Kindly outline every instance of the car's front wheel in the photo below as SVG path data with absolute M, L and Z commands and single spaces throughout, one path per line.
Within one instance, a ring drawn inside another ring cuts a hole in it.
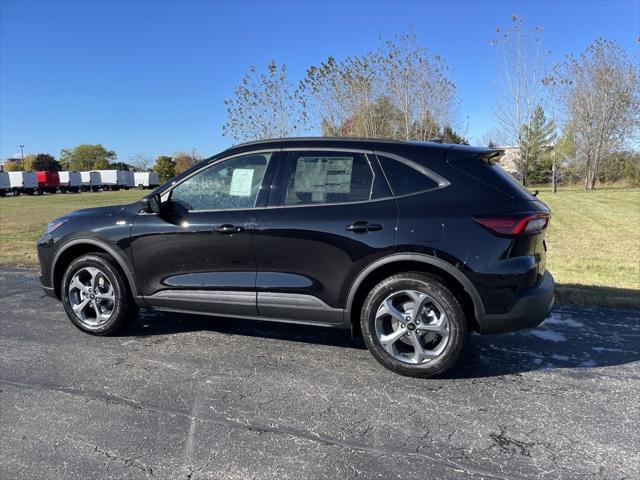
M 361 315 L 361 330 L 367 347 L 376 360 L 386 368 L 402 375 L 425 378 L 440 375 L 453 366 L 465 346 L 469 334 L 469 330 L 462 307 L 451 291 L 441 282 L 432 277 L 418 273 L 403 273 L 389 277 L 374 287 L 365 300 Z
M 91 253 L 78 258 L 70 264 L 63 275 L 61 295 L 65 311 L 73 324 L 81 330 L 96 335 L 111 335 L 137 317 L 138 308 L 128 290 L 123 277 L 113 260 L 109 255 L 97 253 Z

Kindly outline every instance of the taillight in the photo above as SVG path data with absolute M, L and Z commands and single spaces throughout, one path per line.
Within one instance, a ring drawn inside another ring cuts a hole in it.
M 549 214 L 537 212 L 535 213 L 523 213 L 495 216 L 474 217 L 474 220 L 495 233 L 499 235 L 509 236 L 526 235 L 536 234 L 541 232 L 546 229 L 550 218 Z

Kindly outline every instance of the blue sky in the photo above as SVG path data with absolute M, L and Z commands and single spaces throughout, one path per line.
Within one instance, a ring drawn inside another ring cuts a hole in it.
M 114 1 L 39 2 L 0 0 L 0 158 L 13 157 L 24 143 L 26 153 L 50 152 L 57 157 L 61 149 L 83 143 L 101 143 L 117 152 L 121 161 L 127 161 L 135 154 L 157 155 L 195 149 L 207 157 L 232 144 L 221 134 L 226 115 L 224 103 L 251 64 L 262 67 L 272 58 L 287 64 L 293 81 L 303 76 L 308 65 L 317 64 L 331 54 L 337 58 L 364 53 L 378 46 L 379 39 L 414 30 L 420 43 L 445 58 L 453 69 L 461 103 L 461 129 L 472 142 L 479 143 L 483 134 L 494 126 L 491 114 L 495 73 L 492 66 L 493 49 L 489 44 L 497 26 L 508 24 L 513 13 L 524 17 L 529 25 L 543 25 L 544 37 L 558 60 L 567 53 L 579 53 L 598 36 L 617 40 L 637 61 L 640 30 L 640 1 L 498 2 L 312 2 Z

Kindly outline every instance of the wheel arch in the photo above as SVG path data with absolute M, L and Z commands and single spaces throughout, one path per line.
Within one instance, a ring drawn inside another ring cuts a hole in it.
M 357 276 L 350 287 L 345 310 L 345 324 L 351 327 L 352 334 L 358 333 L 360 310 L 369 291 L 379 282 L 391 275 L 404 272 L 415 271 L 438 277 L 449 287 L 458 298 L 463 307 L 471 328 L 477 331 L 479 327 L 479 321 L 485 314 L 484 307 L 476 288 L 466 276 L 452 265 L 441 259 L 424 254 L 414 253 L 397 253 L 379 259 L 368 266 Z
M 72 261 L 82 255 L 94 252 L 109 254 L 115 261 L 121 271 L 124 275 L 127 285 L 137 303 L 140 299 L 136 280 L 127 263 L 122 253 L 112 246 L 105 242 L 92 238 L 76 238 L 65 243 L 56 253 L 52 264 L 51 275 L 52 286 L 54 287 L 55 295 L 60 299 L 61 291 L 61 281 L 65 270 Z

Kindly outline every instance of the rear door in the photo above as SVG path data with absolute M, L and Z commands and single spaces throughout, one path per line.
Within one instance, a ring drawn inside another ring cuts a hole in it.
M 342 322 L 347 291 L 358 272 L 375 259 L 393 252 L 397 217 L 396 204 L 372 152 L 349 150 L 320 150 L 293 150 L 284 152 L 276 174 L 268 208 L 260 212 L 255 229 L 257 273 L 256 283 L 259 313 L 265 317 L 321 324 L 337 324 Z

